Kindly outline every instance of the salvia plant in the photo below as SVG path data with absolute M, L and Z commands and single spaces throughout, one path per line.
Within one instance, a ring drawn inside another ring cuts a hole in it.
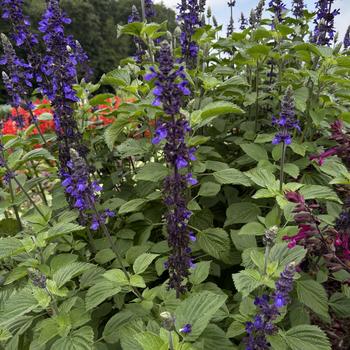
M 338 37 L 334 25 L 340 10 L 333 0 L 315 1 L 314 8 L 303 1 L 260 1 L 234 25 L 234 14 L 241 10 L 239 1 L 227 1 L 227 23 L 217 24 L 215 5 L 210 10 L 203 0 L 184 0 L 178 2 L 175 29 L 168 28 L 167 22 L 156 23 L 157 5 L 152 1 L 142 0 L 126 11 L 130 16 L 116 26 L 115 37 L 130 36 L 133 54 L 97 81 L 92 81 L 89 57 L 77 40 L 68 34 L 72 19 L 63 11 L 59 0 L 47 0 L 39 24 L 27 17 L 23 0 L 1 0 L 1 15 L 9 31 L 1 35 L 0 66 L 8 103 L 0 108 L 0 348 L 6 350 L 89 350 L 206 350 L 210 349 L 283 350 L 348 350 L 350 342 L 350 109 L 350 83 L 349 28 L 343 38 Z

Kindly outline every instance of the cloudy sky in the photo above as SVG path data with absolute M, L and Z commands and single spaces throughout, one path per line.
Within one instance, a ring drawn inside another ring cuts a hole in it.
M 334 8 L 340 8 L 341 13 L 336 19 L 336 27 L 339 32 L 343 36 L 347 28 L 350 23 L 350 0 L 335 0 Z M 225 23 L 226 25 L 228 21 L 229 11 L 227 5 L 227 0 L 207 0 L 207 4 L 211 6 L 213 14 L 214 14 L 220 24 Z M 251 9 L 255 7 L 259 0 L 237 0 L 235 10 L 236 16 L 236 20 L 238 17 L 242 11 L 247 17 L 249 14 Z M 163 0 L 162 2 L 167 6 L 175 8 L 176 4 L 180 2 L 180 0 Z M 313 11 L 314 7 L 315 0 L 305 0 L 308 9 Z M 286 3 L 290 4 L 292 0 L 285 0 Z M 155 2 L 161 2 L 160 0 L 156 0 Z

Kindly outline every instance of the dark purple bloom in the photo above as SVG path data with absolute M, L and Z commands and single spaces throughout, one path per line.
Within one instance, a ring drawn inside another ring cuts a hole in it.
M 293 7 L 292 11 L 296 19 L 297 18 L 302 18 L 304 14 L 305 7 L 304 0 L 293 0 Z
M 265 0 L 260 0 L 255 10 L 256 23 L 259 24 L 260 24 L 265 5 Z
M 193 68 L 196 64 L 199 48 L 197 43 L 192 40 L 192 36 L 198 28 L 203 25 L 201 18 L 201 14 L 204 10 L 205 2 L 196 0 L 182 0 L 181 4 L 178 5 L 179 13 L 178 20 L 181 24 L 181 30 L 180 41 L 182 49 L 182 56 L 188 67 Z
M 196 149 L 187 147 L 185 140 L 186 135 L 191 131 L 189 123 L 179 112 L 183 104 L 183 97 L 189 94 L 183 66 L 175 70 L 174 61 L 168 42 L 162 42 L 159 54 L 159 71 L 151 67 L 151 73 L 146 76 L 148 80 L 155 79 L 156 88 L 153 92 L 158 103 L 162 105 L 165 116 L 158 120 L 154 138 L 152 142 L 156 144 L 165 139 L 164 152 L 164 157 L 171 171 L 171 175 L 167 176 L 164 182 L 164 202 L 167 207 L 166 219 L 169 245 L 172 249 L 172 253 L 165 265 L 170 274 L 169 287 L 176 290 L 178 296 L 187 290 L 182 281 L 189 275 L 189 269 L 194 266 L 190 256 L 189 242 L 194 240 L 193 233 L 188 230 L 188 221 L 192 213 L 187 208 L 186 189 L 198 182 L 185 170 L 195 158 L 194 153 Z
M 247 25 L 248 25 L 248 21 L 245 17 L 242 11 L 241 16 L 239 21 L 240 23 L 240 29 L 242 30 L 246 29 Z
M 348 26 L 344 39 L 343 44 L 344 44 L 344 48 L 346 49 L 350 47 L 350 26 Z
M 91 181 L 89 169 L 84 159 L 72 148 L 70 151 L 70 159 L 67 165 L 69 171 L 65 173 L 61 173 L 62 181 L 62 185 L 65 189 L 65 191 L 72 200 L 74 207 L 79 210 L 81 223 L 86 224 L 90 222 L 90 228 L 93 230 L 97 230 L 103 222 L 104 224 L 108 216 L 109 217 L 113 217 L 115 213 L 108 209 L 102 214 L 95 212 L 95 207 L 99 197 L 99 192 L 103 189 L 95 181 Z
M 37 36 L 33 35 L 29 30 L 30 24 L 29 18 L 23 14 L 23 0 L 0 0 L 0 6 L 2 13 L 2 18 L 7 21 L 11 22 L 13 31 L 11 37 L 18 47 L 22 46 L 26 42 L 33 46 L 37 44 L 38 42 Z
M 149 19 L 157 15 L 156 14 L 156 13 L 153 2 L 152 0 L 144 0 L 145 10 L 145 15 L 147 19 Z
M 316 2 L 316 6 L 317 12 L 316 19 L 314 20 L 315 26 L 314 32 L 312 38 L 312 42 L 313 42 L 319 45 L 329 45 L 333 42 L 334 38 L 335 31 L 334 26 L 334 22 L 335 16 L 340 15 L 340 10 L 336 9 L 332 10 L 332 5 L 334 2 L 334 0 L 320 0 Z
M 272 10 L 274 14 L 274 21 L 276 21 L 279 23 L 281 23 L 283 19 L 282 16 L 283 13 L 286 9 L 286 5 L 281 1 L 283 0 L 271 0 L 269 4 L 269 6 Z
M 81 156 L 85 156 L 87 152 L 85 147 L 82 142 L 82 138 L 73 115 L 72 103 L 79 101 L 73 87 L 76 83 L 77 71 L 77 65 L 86 60 L 86 56 L 82 52 L 81 46 L 74 41 L 72 37 L 65 36 L 64 26 L 72 21 L 61 11 L 58 0 L 49 0 L 47 4 L 47 8 L 39 24 L 39 29 L 43 34 L 43 38 L 46 49 L 46 53 L 42 60 L 41 71 L 45 78 L 40 85 L 43 94 L 48 96 L 51 102 L 54 112 L 54 120 L 58 143 L 61 174 L 70 172 L 68 165 L 70 158 L 70 148 L 77 150 Z
M 295 115 L 295 103 L 294 101 L 293 90 L 291 86 L 289 86 L 286 91 L 285 95 L 282 100 L 281 107 L 280 117 L 278 118 L 273 117 L 272 123 L 280 130 L 275 136 L 272 143 L 276 145 L 276 144 L 283 143 L 287 145 L 291 144 L 292 138 L 290 132 L 294 130 L 300 131 L 299 123 Z
M 291 263 L 286 266 L 276 284 L 276 288 L 271 296 L 265 295 L 256 298 L 254 304 L 260 309 L 252 322 L 246 322 L 246 331 L 248 336 L 245 339 L 246 349 L 253 350 L 267 350 L 271 348 L 266 338 L 267 335 L 272 335 L 277 332 L 277 328 L 273 322 L 280 314 L 279 310 L 290 303 L 289 293 L 293 290 L 293 279 L 295 272 L 295 263 Z
M 188 334 L 192 332 L 192 326 L 191 324 L 187 324 L 183 326 L 179 331 L 180 332 L 186 334 Z
M 229 0 L 227 4 L 230 9 L 230 20 L 227 29 L 227 37 L 228 37 L 233 34 L 234 28 L 233 10 L 233 9 L 236 3 L 236 0 Z
M 6 90 L 11 99 L 11 103 L 13 107 L 18 107 L 22 104 L 22 99 L 28 100 L 31 94 L 33 87 L 33 71 L 32 66 L 23 60 L 18 57 L 12 45 L 8 39 L 4 34 L 1 34 L 1 38 L 4 54 L 0 59 L 0 65 L 5 66 L 6 72 L 4 71 L 2 72 L 2 76 Z M 31 108 L 28 104 L 26 107 Z

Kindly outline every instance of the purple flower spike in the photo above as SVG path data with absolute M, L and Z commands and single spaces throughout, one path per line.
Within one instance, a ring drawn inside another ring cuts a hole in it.
M 334 2 L 334 0 L 318 0 L 316 4 L 317 14 L 315 21 L 314 19 L 315 26 L 314 33 L 311 41 L 319 45 L 325 45 L 329 46 L 334 40 L 334 36 L 336 31 L 334 28 L 334 21 L 336 16 L 340 14 L 340 10 L 336 9 L 332 10 L 332 5 Z
M 256 298 L 254 304 L 259 308 L 258 313 L 254 318 L 253 322 L 246 322 L 246 328 L 247 336 L 244 340 L 246 344 L 246 349 L 257 350 L 267 350 L 271 348 L 266 338 L 267 335 L 274 335 L 278 330 L 273 322 L 280 314 L 279 308 L 280 309 L 288 305 L 290 301 L 289 295 L 293 288 L 293 279 L 295 272 L 295 263 L 290 263 L 285 268 L 276 284 L 276 289 L 270 298 L 267 294 Z
M 279 118 L 273 117 L 272 120 L 272 124 L 276 126 L 280 130 L 275 136 L 272 142 L 275 145 L 282 143 L 289 146 L 292 142 L 291 131 L 296 130 L 300 133 L 301 127 L 300 129 L 299 123 L 295 116 L 295 105 L 293 93 L 293 90 L 291 86 L 289 86 L 286 91 L 286 93 L 282 101 L 281 106 L 281 112 Z
M 293 7 L 292 11 L 296 19 L 301 18 L 302 18 L 304 14 L 305 13 L 303 13 L 305 9 L 305 5 L 303 0 L 293 0 Z
M 186 145 L 185 140 L 188 133 L 191 132 L 191 128 L 187 120 L 180 114 L 180 110 L 183 104 L 183 97 L 190 93 L 187 87 L 188 83 L 185 79 L 184 68 L 174 69 L 174 60 L 168 43 L 162 42 L 158 60 L 159 62 L 159 70 L 151 69 L 152 75 L 156 80 L 155 84 L 157 88 L 155 92 L 157 102 L 161 103 L 165 116 L 157 121 L 157 125 L 154 138 L 151 143 L 156 144 L 165 139 L 164 152 L 164 156 L 169 168 L 171 169 L 171 174 L 165 178 L 163 194 L 164 196 L 164 202 L 167 207 L 167 212 L 165 216 L 167 224 L 168 238 L 168 244 L 172 248 L 172 252 L 165 266 L 169 271 L 170 276 L 169 283 L 169 288 L 175 289 L 178 297 L 188 289 L 183 283 L 184 279 L 189 276 L 189 269 L 193 266 L 192 261 L 190 256 L 191 250 L 189 246 L 191 239 L 188 228 L 188 221 L 192 213 L 187 208 L 186 192 L 189 186 L 198 182 L 185 170 L 194 158 L 195 148 L 190 148 Z

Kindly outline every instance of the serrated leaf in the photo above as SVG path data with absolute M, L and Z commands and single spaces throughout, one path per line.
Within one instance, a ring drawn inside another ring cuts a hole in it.
M 263 284 L 262 281 L 260 273 L 258 271 L 251 269 L 247 269 L 232 275 L 235 286 L 239 293 L 240 292 L 241 292 L 243 297 L 247 297 L 250 293 Z
M 156 182 L 163 180 L 168 174 L 168 169 L 163 165 L 159 163 L 148 163 L 144 166 L 143 166 L 137 174 L 135 178 L 138 180 Z
M 298 296 L 298 300 L 303 304 L 310 308 L 312 311 L 324 318 L 329 320 L 330 318 L 328 312 L 328 299 L 327 294 L 324 288 L 321 284 L 314 280 L 299 280 L 295 282 Z
M 145 332 L 137 334 L 136 333 L 135 337 L 137 341 L 141 346 L 143 350 L 149 350 L 160 349 L 166 343 L 160 337 L 153 333 L 149 332 Z
M 210 269 L 211 261 L 201 261 L 203 262 L 196 263 L 195 268 L 191 270 L 191 274 L 189 277 L 189 281 L 194 285 L 198 285 L 206 280 L 209 274 Z
M 253 143 L 249 144 L 241 144 L 240 146 L 245 153 L 251 158 L 257 161 L 258 162 L 262 160 L 268 160 L 268 156 L 267 152 L 263 146 L 258 144 L 254 144 Z
M 253 221 L 256 221 L 257 217 L 261 213 L 259 207 L 253 203 L 247 202 L 241 202 L 239 203 L 234 203 L 229 206 L 226 211 L 226 216 L 227 218 L 224 224 L 225 227 L 233 224 L 246 223 Z
M 119 136 L 127 125 L 129 124 L 129 120 L 127 118 L 123 119 L 124 118 L 119 118 L 111 125 L 106 129 L 104 135 L 105 141 L 109 149 L 112 151 L 114 147 L 114 145 Z
M 14 320 L 19 318 L 23 315 L 28 313 L 38 307 L 38 302 L 29 288 L 25 288 L 17 292 L 13 292 L 7 300 L 3 307 L 1 308 L 0 313 L 0 325 L 3 326 L 10 323 Z
M 326 335 L 319 327 L 312 325 L 301 325 L 292 328 L 282 335 L 284 339 L 291 349 L 292 350 L 331 350 L 330 343 Z
M 137 257 L 137 258 L 134 263 L 133 268 L 135 274 L 140 274 L 144 272 L 149 266 L 153 261 L 153 260 L 159 256 L 159 254 L 155 254 L 145 253 Z
M 230 113 L 241 114 L 245 112 L 238 106 L 232 103 L 224 101 L 220 101 L 216 102 L 210 103 L 203 108 L 200 116 L 202 120 L 216 116 Z
M 81 274 L 93 266 L 92 264 L 81 262 L 73 262 L 61 268 L 53 274 L 53 279 L 55 282 L 58 288 L 61 288 L 62 286 L 73 278 Z
M 211 197 L 216 196 L 219 192 L 221 188 L 221 185 L 213 182 L 204 182 L 201 186 L 198 194 L 203 197 Z
M 175 312 L 176 326 L 177 329 L 181 329 L 185 324 L 192 324 L 192 332 L 184 336 L 186 341 L 195 341 L 202 333 L 208 325 L 211 319 L 214 315 L 226 301 L 227 297 L 226 295 L 211 293 L 213 292 L 205 292 L 193 294 L 183 301 L 181 303 L 177 308 Z
M 210 255 L 218 259 L 221 259 L 223 254 L 227 253 L 230 249 L 230 239 L 228 234 L 225 230 L 218 228 L 210 228 L 197 234 L 197 240 L 200 248 L 206 252 Z
M 136 211 L 140 210 L 143 206 L 144 204 L 148 202 L 146 199 L 136 198 L 138 199 L 134 199 L 127 202 L 122 205 L 119 210 L 119 214 L 125 214 Z
M 86 310 L 88 310 L 92 309 L 100 304 L 105 300 L 115 295 L 121 291 L 121 287 L 117 285 L 115 283 L 108 280 L 104 280 L 104 281 L 99 282 L 92 286 L 87 292 L 85 300 L 86 306 Z
M 325 186 L 315 185 L 305 185 L 300 189 L 300 193 L 304 196 L 305 199 L 321 199 L 338 202 L 338 203 L 342 203 L 338 196 L 337 195 L 331 188 Z
M 118 341 L 120 336 L 119 332 L 120 328 L 121 328 L 130 321 L 135 318 L 135 316 L 132 312 L 124 310 L 122 310 L 117 313 L 109 319 L 104 329 L 103 333 L 103 337 L 107 343 L 114 343 Z
M 233 345 L 226 335 L 224 331 L 221 328 L 214 324 L 209 324 L 206 328 L 203 333 L 198 340 L 199 341 L 203 341 L 204 345 L 204 346 L 203 350 L 210 350 L 214 349 L 227 350 L 233 350 L 237 349 L 237 347 Z
M 253 236 L 259 235 L 263 235 L 266 229 L 265 228 L 263 225 L 257 222 L 251 222 L 249 223 L 248 223 L 241 228 L 239 232 L 239 235 L 255 235 Z
M 94 341 L 94 332 L 92 328 L 88 326 L 86 326 L 72 332 L 66 337 L 59 339 L 52 345 L 50 349 L 53 350 L 92 350 Z
M 251 183 L 249 179 L 245 174 L 240 171 L 236 169 L 231 168 L 215 172 L 212 174 L 217 182 L 221 184 L 227 184 L 240 185 L 247 186 L 247 187 L 251 185 Z

